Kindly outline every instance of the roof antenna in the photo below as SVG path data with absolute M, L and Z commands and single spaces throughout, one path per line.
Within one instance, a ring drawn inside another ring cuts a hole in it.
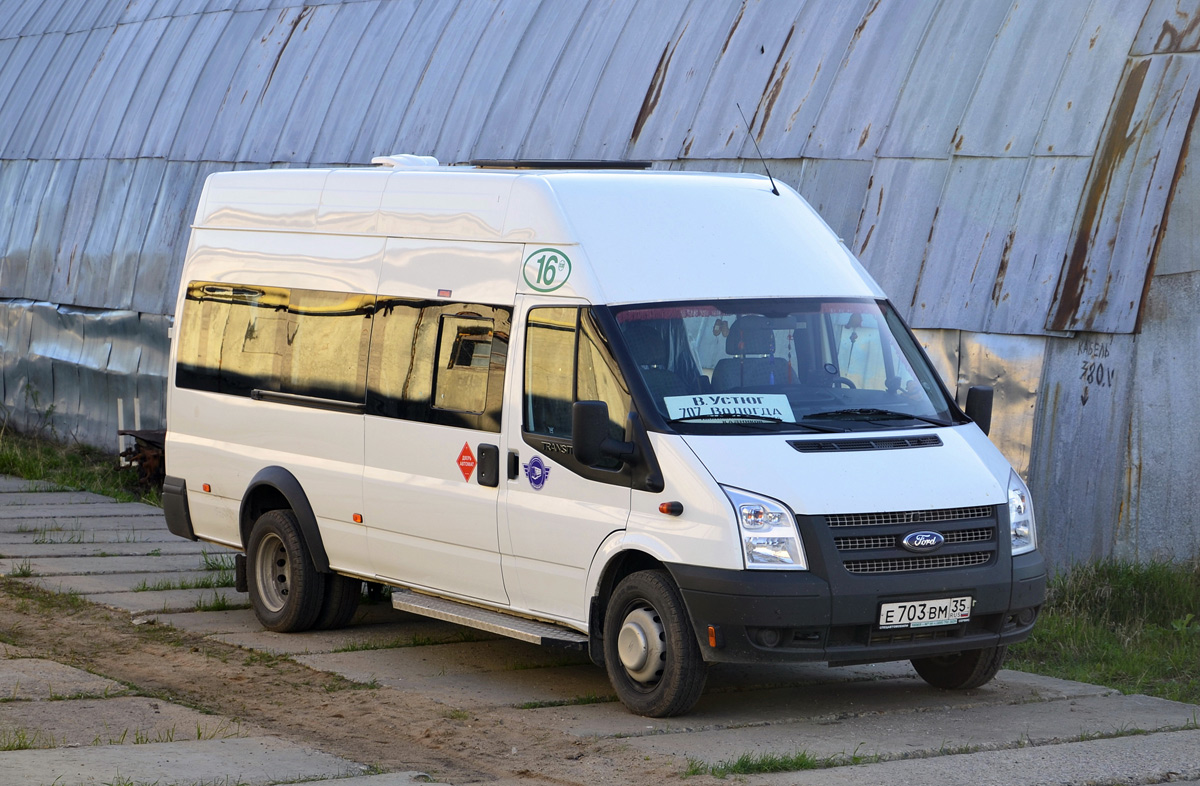
M 750 131 L 750 127 L 739 104 L 735 102 L 735 105 L 738 109 L 739 113 L 747 127 L 747 135 L 751 140 L 762 163 L 771 183 L 771 190 L 774 195 L 779 196 L 780 194 L 769 171 L 766 162 L 761 153 L 756 141 Z

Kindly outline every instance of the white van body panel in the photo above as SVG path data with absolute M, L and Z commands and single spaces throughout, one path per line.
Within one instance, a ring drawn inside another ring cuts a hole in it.
M 688 443 L 721 484 L 785 501 L 798 515 L 923 510 L 1007 503 L 1008 464 L 1004 463 L 1002 476 L 961 433 L 978 430 L 974 425 L 938 429 L 943 446 L 908 449 L 820 453 L 800 453 L 788 443 L 819 439 L 830 435 L 773 435 L 739 437 L 740 450 L 730 450 L 728 437 L 687 436 Z M 888 437 L 929 436 L 929 429 L 916 432 L 888 432 Z

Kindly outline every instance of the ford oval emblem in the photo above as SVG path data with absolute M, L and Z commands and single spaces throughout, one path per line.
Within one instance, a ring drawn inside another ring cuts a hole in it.
M 906 535 L 902 540 L 902 546 L 909 551 L 919 553 L 930 552 L 939 548 L 945 543 L 945 539 L 940 533 L 932 531 L 917 531 Z

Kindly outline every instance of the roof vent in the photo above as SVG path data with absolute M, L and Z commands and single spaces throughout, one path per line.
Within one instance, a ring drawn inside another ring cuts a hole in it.
M 376 156 L 371 159 L 372 165 L 380 166 L 385 168 L 398 169 L 417 168 L 436 167 L 440 165 L 438 160 L 432 156 L 425 156 L 410 154 L 398 154 L 389 156 Z

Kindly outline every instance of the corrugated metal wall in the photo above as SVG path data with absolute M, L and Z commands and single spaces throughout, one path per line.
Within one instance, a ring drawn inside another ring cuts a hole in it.
M 1200 88 L 1200 0 L 807 0 L 793 3 L 747 0 L 353 0 L 299 3 L 289 0 L 0 0 L 0 302 L 4 406 L 17 421 L 35 427 L 49 407 L 58 434 L 114 445 L 117 397 L 148 426 L 161 423 L 165 333 L 194 206 L 206 174 L 228 168 L 367 163 L 373 155 L 415 151 L 451 162 L 479 158 L 645 158 L 669 168 L 761 171 L 756 141 L 776 176 L 800 188 L 877 277 L 953 381 L 996 384 L 999 406 L 995 438 L 1036 487 L 1048 552 L 1059 562 L 1108 554 L 1195 555 L 1200 529 L 1191 481 L 1200 467 L 1192 399 L 1167 392 L 1200 388 L 1200 364 L 1183 348 L 1196 345 L 1199 322 L 1186 298 L 1197 289 L 1196 178 L 1186 166 Z

